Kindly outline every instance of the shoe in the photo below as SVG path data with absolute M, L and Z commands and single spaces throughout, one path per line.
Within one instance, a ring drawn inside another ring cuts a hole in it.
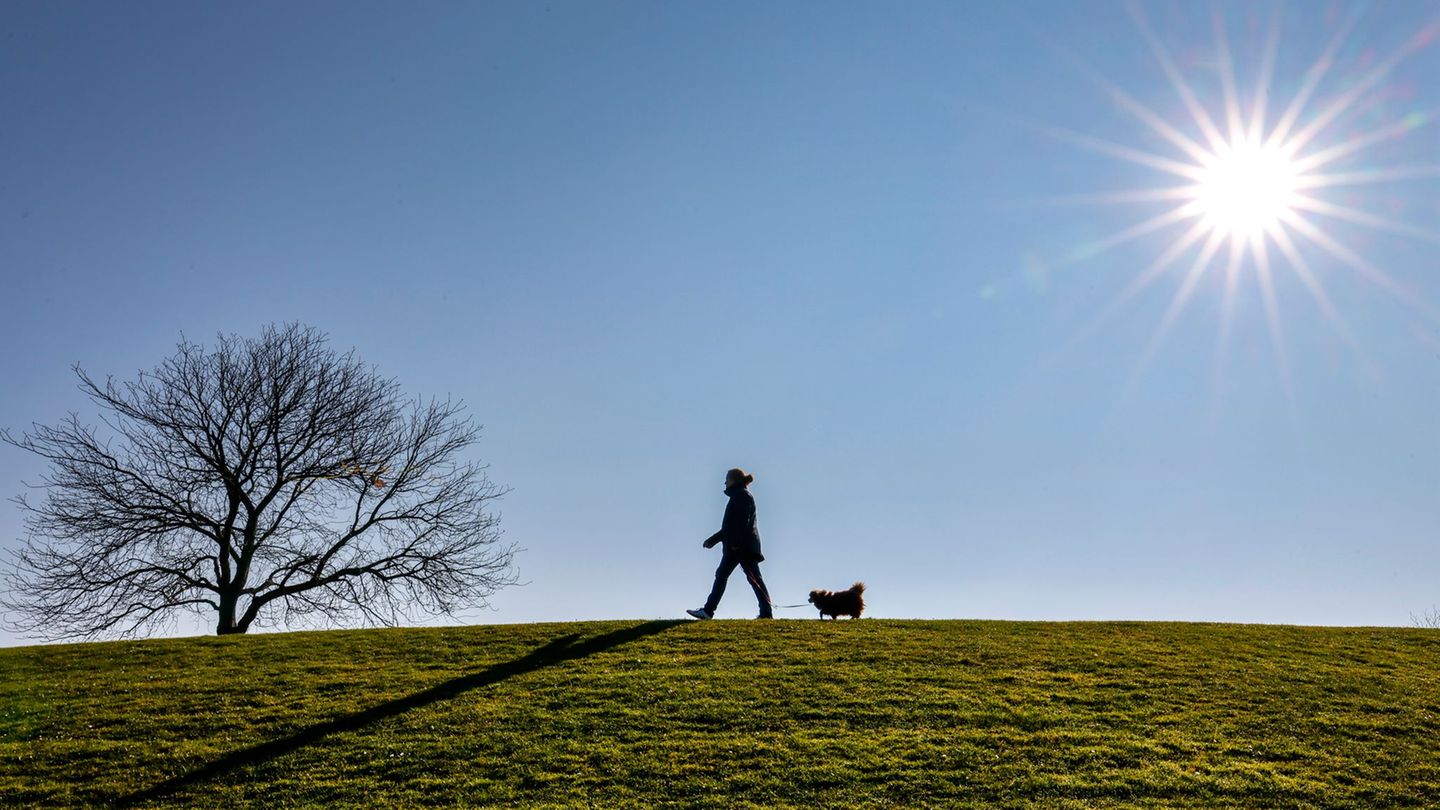
M 756 616 L 757 620 L 771 620 L 774 618 L 773 615 L 760 615 Z
M 698 609 L 687 609 L 686 613 L 694 618 L 702 620 L 708 620 L 713 618 L 713 614 L 708 610 L 702 607 Z

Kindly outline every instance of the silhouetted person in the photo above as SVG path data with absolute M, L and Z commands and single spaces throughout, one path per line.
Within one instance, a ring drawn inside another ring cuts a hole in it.
M 727 580 L 738 565 L 745 574 L 759 602 L 759 619 L 773 618 L 771 601 L 757 565 L 763 560 L 756 518 L 755 502 L 747 487 L 755 478 L 741 469 L 735 468 L 727 471 L 724 492 L 730 499 L 725 510 L 721 529 L 702 543 L 706 549 L 722 544 L 723 555 L 715 574 L 712 590 L 703 607 L 685 611 L 697 619 L 711 619 L 726 588 Z

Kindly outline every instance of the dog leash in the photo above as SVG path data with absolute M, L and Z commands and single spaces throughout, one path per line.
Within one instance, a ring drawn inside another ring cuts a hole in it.
M 766 601 L 769 606 L 775 609 L 787 609 L 805 607 L 810 603 L 802 603 L 791 605 L 779 605 L 774 603 L 769 600 L 768 590 L 755 580 L 749 573 L 742 568 L 742 571 L 750 582 L 753 588 L 757 591 L 765 594 Z

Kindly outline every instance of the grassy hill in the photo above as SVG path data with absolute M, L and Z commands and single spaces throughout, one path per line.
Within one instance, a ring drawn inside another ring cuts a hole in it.
M 0 649 L 0 804 L 363 805 L 838 806 L 1440 806 L 1440 631 L 1145 623 L 1049 623 L 865 620 L 854 622 L 618 622 L 330 632 Z

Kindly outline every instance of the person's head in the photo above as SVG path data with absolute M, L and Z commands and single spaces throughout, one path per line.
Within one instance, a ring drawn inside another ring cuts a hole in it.
M 739 468 L 733 468 L 727 471 L 725 481 L 725 485 L 727 489 L 745 488 L 754 480 L 754 476 Z

